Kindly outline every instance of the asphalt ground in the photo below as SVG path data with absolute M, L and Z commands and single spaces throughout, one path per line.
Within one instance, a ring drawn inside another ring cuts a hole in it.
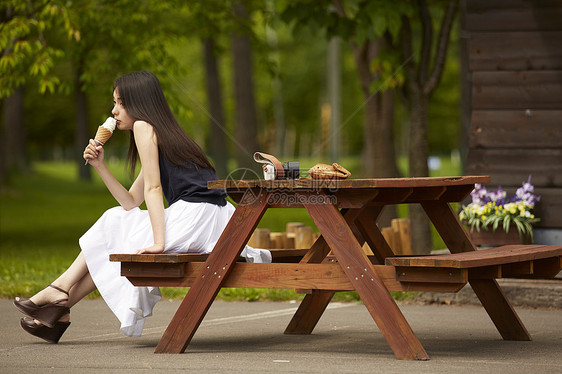
M 120 334 L 118 321 L 102 300 L 84 300 L 72 309 L 72 324 L 58 344 L 50 344 L 25 333 L 18 324 L 22 314 L 13 307 L 11 300 L 0 300 L 0 373 L 40 373 L 47 372 L 70 373 L 187 372 L 210 373 L 222 372 L 237 373 L 445 373 L 562 373 L 562 309 L 549 309 L 515 308 L 534 339 L 531 341 L 503 341 L 482 307 L 471 305 L 399 305 L 402 311 L 431 358 L 429 361 L 401 361 L 396 359 L 364 306 L 359 303 L 331 303 L 312 335 L 284 335 L 283 332 L 297 307 L 297 303 L 277 302 L 215 302 L 184 354 L 153 354 L 154 348 L 181 301 L 164 300 L 157 304 L 153 316 L 148 318 L 143 336 L 139 338 L 128 338 Z

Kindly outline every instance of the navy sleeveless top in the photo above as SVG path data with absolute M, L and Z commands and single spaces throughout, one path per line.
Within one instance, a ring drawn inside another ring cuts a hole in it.
M 200 167 L 191 163 L 186 162 L 186 167 L 181 167 L 171 163 L 159 152 L 160 177 L 164 195 L 169 205 L 179 200 L 183 200 L 189 202 L 206 202 L 221 206 L 226 206 L 226 193 L 224 190 L 207 188 L 207 181 L 217 180 L 218 178 L 213 170 Z

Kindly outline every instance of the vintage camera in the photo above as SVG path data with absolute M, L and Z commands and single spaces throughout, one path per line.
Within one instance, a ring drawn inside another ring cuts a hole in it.
M 281 163 L 284 171 L 285 177 L 288 179 L 298 179 L 299 177 L 299 162 L 297 161 L 290 161 L 285 163 Z
M 281 162 L 274 156 L 260 152 L 254 152 L 254 161 L 264 164 L 263 167 L 265 180 L 273 180 L 280 176 L 281 167 L 283 171 L 283 175 L 282 179 L 299 179 L 299 166 L 300 166 L 298 161 L 291 161 L 284 163 Z

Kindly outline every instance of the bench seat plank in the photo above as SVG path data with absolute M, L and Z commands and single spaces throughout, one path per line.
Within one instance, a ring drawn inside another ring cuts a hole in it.
M 385 261 L 386 265 L 390 265 L 400 267 L 436 267 L 466 269 L 496 265 L 510 264 L 550 258 L 562 257 L 562 245 L 509 245 L 489 249 L 453 254 L 421 256 L 389 257 Z
M 318 264 L 262 264 L 238 263 L 233 268 L 231 274 L 224 282 L 222 287 L 229 288 L 268 288 L 277 289 L 306 288 L 310 290 L 347 291 L 355 290 L 339 264 L 334 263 Z M 154 264 L 135 262 L 123 262 L 121 273 L 129 279 L 134 286 L 183 287 L 191 287 L 194 281 L 200 276 L 205 264 L 201 262 L 196 262 L 181 264 L 157 264 L 165 268 L 153 266 Z M 436 280 L 431 276 L 423 282 L 402 282 L 396 279 L 395 267 L 380 265 L 373 265 L 373 271 L 378 274 L 389 291 L 422 291 L 445 292 L 458 292 L 466 283 L 466 277 L 462 279 L 458 278 L 444 279 L 439 274 L 435 274 Z M 165 271 L 167 266 L 170 271 Z
M 184 253 L 180 254 L 110 254 L 110 261 L 115 262 L 131 262 L 154 263 L 177 263 L 200 262 L 206 261 L 209 255 L 208 253 Z M 274 262 L 281 260 L 294 258 L 301 259 L 308 251 L 308 249 L 269 249 L 272 255 Z

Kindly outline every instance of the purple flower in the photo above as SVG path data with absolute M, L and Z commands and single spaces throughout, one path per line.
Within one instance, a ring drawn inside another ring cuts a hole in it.
M 528 181 L 523 183 L 522 187 L 518 188 L 516 192 L 514 197 L 514 201 L 522 201 L 528 204 L 531 208 L 535 206 L 535 203 L 540 200 L 540 196 L 535 195 L 533 194 L 534 190 L 534 186 L 530 183 L 531 179 L 531 176 L 529 176 Z
M 472 201 L 474 204 L 483 205 L 485 204 L 485 199 L 487 195 L 487 190 L 480 184 L 475 184 L 475 188 L 474 189 L 471 193 Z
M 501 187 L 502 186 L 498 186 L 498 189 L 494 192 L 490 192 L 488 195 L 490 201 L 496 203 L 496 205 L 504 205 L 507 194 Z
M 536 202 L 540 201 L 540 196 L 534 195 L 534 187 L 531 183 L 531 176 L 529 176 L 528 180 L 522 184 L 522 185 L 511 198 L 508 197 L 506 192 L 499 185 L 496 191 L 492 191 L 488 192 L 481 184 L 475 184 L 475 188 L 471 193 L 472 203 L 478 205 L 485 205 L 490 202 L 494 203 L 498 206 L 522 201 L 529 205 L 532 209 L 535 206 Z

